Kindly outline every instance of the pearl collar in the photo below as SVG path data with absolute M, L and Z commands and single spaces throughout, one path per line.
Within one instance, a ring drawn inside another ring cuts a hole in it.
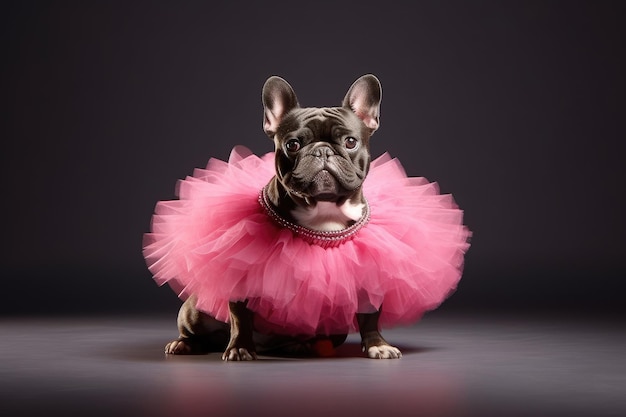
M 290 221 L 284 218 L 277 213 L 270 202 L 266 186 L 260 191 L 258 199 L 259 203 L 263 208 L 268 216 L 279 225 L 290 230 L 295 234 L 309 243 L 318 245 L 324 248 L 336 247 L 353 238 L 357 233 L 370 219 L 370 208 L 368 202 L 365 200 L 365 212 L 361 218 L 354 224 L 344 229 L 336 231 L 319 231 L 304 227 Z

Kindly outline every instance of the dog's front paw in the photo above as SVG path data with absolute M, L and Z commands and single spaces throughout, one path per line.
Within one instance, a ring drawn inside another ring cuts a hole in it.
M 192 347 L 185 339 L 181 338 L 168 343 L 165 347 L 165 354 L 177 354 L 179 355 L 184 354 L 192 354 Z
M 382 336 L 378 330 L 374 330 L 367 332 L 362 332 L 362 350 L 366 353 L 369 358 L 376 359 L 398 359 L 402 357 L 401 351 L 397 348 L 389 344 Z
M 256 352 L 250 350 L 247 348 L 234 346 L 226 349 L 222 356 L 222 360 L 227 361 L 249 361 L 258 359 Z
M 402 357 L 401 351 L 397 348 L 393 346 L 387 344 L 383 345 L 372 346 L 367 349 L 367 354 L 369 358 L 376 359 L 398 359 Z

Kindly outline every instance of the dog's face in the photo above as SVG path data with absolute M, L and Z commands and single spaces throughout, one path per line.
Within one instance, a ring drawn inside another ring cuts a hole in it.
M 378 79 L 371 74 L 358 79 L 350 88 L 344 99 L 341 107 L 301 108 L 292 87 L 282 78 L 272 77 L 267 80 L 263 89 L 264 117 L 264 131 L 275 141 L 276 165 L 276 183 L 272 191 L 272 200 L 277 206 L 292 210 L 296 207 L 315 207 L 319 202 L 332 203 L 340 207 L 348 202 L 352 205 L 362 203 L 361 187 L 369 169 L 370 160 L 369 147 L 370 136 L 379 127 L 379 113 L 381 98 L 381 88 Z
M 361 187 L 369 166 L 369 133 L 359 118 L 350 110 L 343 108 L 293 109 L 285 118 L 275 134 L 276 148 L 276 161 L 277 175 L 284 186 L 293 193 L 311 200 L 336 202 L 350 196 Z

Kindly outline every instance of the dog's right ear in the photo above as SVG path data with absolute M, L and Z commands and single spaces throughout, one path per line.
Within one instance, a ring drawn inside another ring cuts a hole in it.
M 263 126 L 264 130 L 268 136 L 273 137 L 280 123 L 285 115 L 294 108 L 299 107 L 299 104 L 293 88 L 283 78 L 276 76 L 268 78 L 263 87 L 262 98 L 264 109 L 264 119 Z

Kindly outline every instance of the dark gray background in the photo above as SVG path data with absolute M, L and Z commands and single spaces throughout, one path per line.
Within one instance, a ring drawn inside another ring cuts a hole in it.
M 624 271 L 625 92 L 625 9 L 622 2 L 570 1 L 486 2 L 444 1 L 422 2 L 24 2 L 2 3 L 2 65 L 2 275 L 2 314 L 175 311 L 179 302 L 171 291 L 154 285 L 141 256 L 141 242 L 156 200 L 172 198 L 175 182 L 212 157 L 225 159 L 233 145 L 244 144 L 260 155 L 273 146 L 262 132 L 260 92 L 264 79 L 273 74 L 284 76 L 294 87 L 303 106 L 337 105 L 354 79 L 365 73 L 376 73 L 383 85 L 381 128 L 372 139 L 374 157 L 386 151 L 399 158 L 410 174 L 439 182 L 443 192 L 454 194 L 474 235 L 461 286 L 443 308 L 489 309 L 511 307 L 528 311 L 548 307 L 614 311 L 621 308 Z

